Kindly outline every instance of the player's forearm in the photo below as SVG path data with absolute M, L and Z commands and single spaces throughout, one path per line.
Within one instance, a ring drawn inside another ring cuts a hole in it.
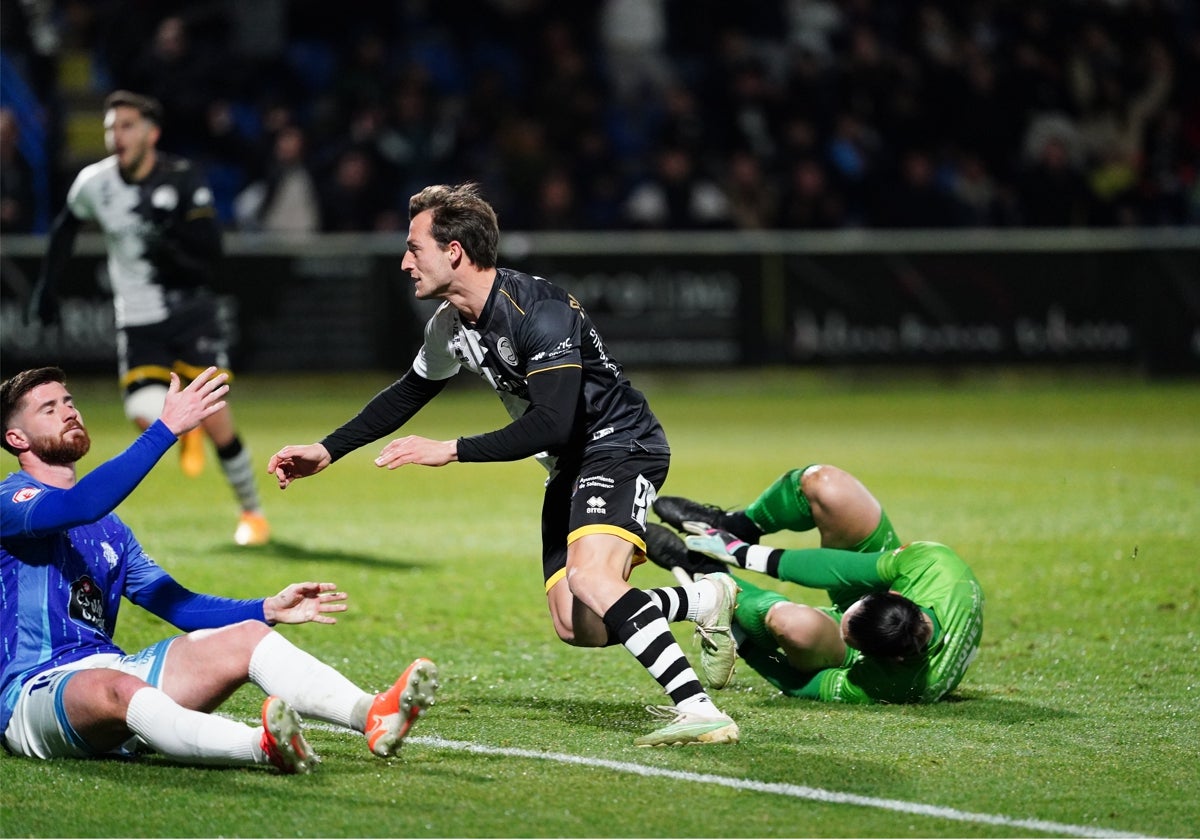
M 172 578 L 165 575 L 131 596 L 133 602 L 185 632 L 225 626 L 247 620 L 265 621 L 264 599 L 235 599 L 193 592 L 185 588 Z
M 48 494 L 33 507 L 20 532 L 28 534 L 52 532 L 99 520 L 114 510 L 145 477 L 161 457 L 176 441 L 175 435 L 160 421 L 156 421 L 123 452 L 105 462 L 79 480 L 70 490 Z
M 576 407 L 581 387 L 582 373 L 578 365 L 530 374 L 528 382 L 531 407 L 522 416 L 504 428 L 483 434 L 459 438 L 457 452 L 458 460 L 464 462 L 490 462 L 519 460 L 545 451 L 553 453 L 570 441 Z
M 504 428 L 483 434 L 460 438 L 457 443 L 457 459 L 462 462 L 495 462 L 519 460 L 546 451 L 554 452 L 568 441 L 564 431 L 569 431 L 569 424 L 563 423 L 560 418 L 552 417 L 540 412 L 530 412 Z
M 353 450 L 377 440 L 397 430 L 444 388 L 446 380 L 428 380 L 409 369 L 404 376 L 380 392 L 353 418 L 320 441 L 329 453 L 332 461 L 336 461 Z

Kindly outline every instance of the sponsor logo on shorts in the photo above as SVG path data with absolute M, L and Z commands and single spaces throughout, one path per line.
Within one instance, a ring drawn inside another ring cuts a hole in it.
M 584 476 L 579 479 L 578 484 L 578 488 L 591 487 L 595 487 L 611 489 L 615 486 L 615 481 L 611 477 L 600 475 L 595 476 Z
M 592 514 L 606 514 L 607 501 L 601 496 L 593 495 L 587 499 L 587 513 Z

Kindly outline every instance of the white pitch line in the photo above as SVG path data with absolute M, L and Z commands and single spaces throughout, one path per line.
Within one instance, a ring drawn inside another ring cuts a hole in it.
M 1024 819 L 973 812 L 900 800 L 878 798 L 785 783 L 770 783 L 709 774 L 701 774 L 604 759 L 513 748 L 501 748 L 428 736 L 411 736 L 407 741 L 436 748 L 488 755 L 541 760 L 607 769 L 615 772 L 666 778 L 834 804 L 844 804 L 970 823 L 1005 826 L 1031 830 L 1052 835 L 1091 838 L 1141 838 L 1147 835 L 1033 819 Z
M 961 822 L 1012 827 L 1058 836 L 1090 838 L 1151 838 L 1151 835 L 1032 819 L 1026 819 L 974 812 L 901 800 L 879 798 L 785 783 L 771 783 L 710 774 L 693 773 L 612 760 L 515 748 L 505 748 L 445 739 L 435 736 L 409 736 L 406 742 L 435 748 L 478 754 L 549 761 L 595 768 L 648 777 L 659 777 L 833 804 L 843 804 Z M 343 727 L 315 722 L 305 724 L 305 728 L 344 733 L 350 731 Z

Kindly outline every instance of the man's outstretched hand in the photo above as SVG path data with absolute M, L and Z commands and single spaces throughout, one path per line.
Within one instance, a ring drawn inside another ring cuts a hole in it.
M 328 614 L 347 611 L 347 605 L 343 603 L 348 597 L 347 593 L 336 591 L 336 585 L 328 582 L 302 582 L 288 585 L 279 594 L 266 598 L 264 602 L 264 617 L 270 623 L 299 624 L 309 622 L 336 624 L 336 618 Z

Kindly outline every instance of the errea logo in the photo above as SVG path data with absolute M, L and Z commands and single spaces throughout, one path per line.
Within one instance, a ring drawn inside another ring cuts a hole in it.
M 42 488 L 34 487 L 27 487 L 16 490 L 11 500 L 15 503 L 19 503 L 26 502 L 34 498 L 42 492 Z
M 602 496 L 594 495 L 587 499 L 587 513 L 592 514 L 606 514 L 606 508 L 607 502 Z

